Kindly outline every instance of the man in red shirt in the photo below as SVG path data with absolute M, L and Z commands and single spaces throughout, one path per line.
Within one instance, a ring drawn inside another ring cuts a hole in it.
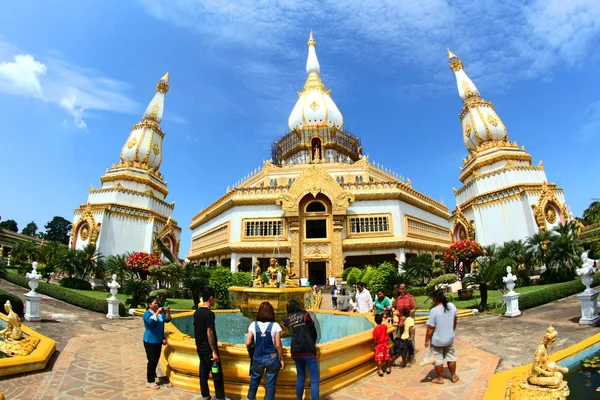
M 410 315 L 414 320 L 415 316 L 415 312 L 417 309 L 417 303 L 415 297 L 407 293 L 407 286 L 405 283 L 401 283 L 398 288 L 398 295 L 396 299 L 396 307 L 398 314 L 399 319 L 398 322 L 398 330 L 397 335 L 401 336 L 404 330 L 404 318 L 402 315 L 402 309 L 405 308 L 409 309 L 411 314 Z M 412 360 L 414 357 L 414 349 L 410 355 L 409 353 L 409 360 Z M 416 335 L 416 331 L 413 335 L 413 350 L 414 348 L 414 339 Z

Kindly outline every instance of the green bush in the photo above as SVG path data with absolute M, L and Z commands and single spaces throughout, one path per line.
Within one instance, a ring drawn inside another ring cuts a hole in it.
M 40 282 L 36 290 L 37 292 L 51 297 L 88 310 L 105 314 L 108 312 L 108 304 L 106 300 L 89 297 L 83 294 L 77 293 L 57 285 Z M 28 280 L 23 276 L 17 275 L 13 273 L 7 273 L 5 279 L 12 283 L 23 287 L 28 288 Z M 122 316 L 126 316 L 127 312 L 122 302 L 119 306 L 119 314 Z
M 358 268 L 353 268 L 351 272 L 349 274 L 347 278 L 347 283 L 349 286 L 353 286 L 357 283 L 361 281 L 362 277 L 363 277 L 364 271 Z
M 239 271 L 232 274 L 232 278 L 233 286 L 248 287 L 250 286 L 252 279 L 252 273 L 250 272 L 245 272 Z
M 345 268 L 342 274 L 342 280 L 347 282 L 349 274 L 353 271 L 356 270 L 358 270 L 359 269 L 355 267 Z
M 230 269 L 221 266 L 217 266 L 211 273 L 209 280 L 209 285 L 214 289 L 216 297 L 216 308 L 221 309 L 227 309 L 231 308 L 231 302 L 228 290 L 229 287 L 233 285 L 233 275 Z
M 372 292 L 371 283 L 372 278 L 375 276 L 376 272 L 376 268 L 372 266 L 368 266 L 365 271 L 361 279 L 362 282 L 366 285 L 370 292 Z
M 418 296 L 422 296 L 426 295 L 426 287 L 420 286 L 413 286 L 408 288 L 408 293 L 415 297 Z
M 169 293 L 167 289 L 156 289 L 158 290 L 154 290 L 149 293 L 149 296 L 153 296 L 157 297 L 159 304 L 163 305 L 167 298 Z
M 457 275 L 453 274 L 445 274 L 431 280 L 427 286 L 425 288 L 425 294 L 430 297 L 432 297 L 431 296 L 435 290 L 436 286 L 442 284 L 450 284 L 454 283 L 458 280 L 459 280 Z
M 519 298 L 519 309 L 524 310 L 552 302 L 562 298 L 577 294 L 583 291 L 584 287 L 580 279 L 557 284 L 539 289 L 539 290 L 522 294 Z M 600 273 L 595 273 L 592 286 L 596 286 L 600 284 Z
M 70 288 L 80 290 L 92 290 L 92 286 L 91 286 L 90 282 L 77 278 L 72 278 L 64 277 L 66 278 L 62 278 L 59 282 L 60 286 L 67 288 Z
M 24 311 L 24 306 L 22 300 L 18 297 L 10 293 L 0 290 L 0 309 L 5 312 L 4 308 L 4 304 L 5 304 L 7 300 L 11 303 L 13 311 L 21 317 L 23 317 Z
M 126 299 L 126 304 L 131 308 L 137 308 L 141 306 L 144 306 L 148 296 L 153 289 L 152 285 L 148 281 L 139 279 L 131 279 L 126 281 L 123 287 L 127 293 L 133 297 Z
M 392 264 L 388 263 L 383 263 L 376 269 L 375 269 L 370 280 L 370 285 L 369 290 L 372 295 L 375 296 L 378 290 L 383 290 L 385 295 L 389 297 L 393 297 L 394 295 L 393 291 L 394 281 L 393 277 L 397 274 L 397 267 Z

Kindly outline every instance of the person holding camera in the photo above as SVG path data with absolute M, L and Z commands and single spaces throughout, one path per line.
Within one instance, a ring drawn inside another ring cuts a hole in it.
M 171 321 L 170 307 L 160 307 L 157 299 L 154 295 L 147 298 L 147 309 L 143 315 L 145 329 L 143 337 L 144 346 L 147 358 L 147 387 L 153 389 L 159 389 L 156 379 L 156 369 L 161 353 L 164 336 L 164 323 Z

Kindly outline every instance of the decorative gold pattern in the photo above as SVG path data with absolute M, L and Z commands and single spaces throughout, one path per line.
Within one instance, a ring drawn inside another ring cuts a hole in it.
M 464 91 L 466 96 L 471 96 L 473 95 L 472 91 L 467 82 L 463 80 L 461 83 L 463 90 Z
M 154 143 L 152 148 L 155 155 L 159 155 L 160 151 L 158 143 Z
M 552 192 L 545 181 L 542 185 L 542 191 L 536 205 L 532 205 L 533 212 L 539 231 L 547 231 L 547 227 L 546 223 L 547 217 L 546 210 L 553 205 L 560 211 L 560 217 L 561 221 L 565 221 L 568 217 L 568 214 L 565 203 L 561 203 L 556 197 L 553 191 Z
M 330 243 L 304 243 L 304 257 L 312 257 L 319 256 L 317 257 L 325 256 L 329 256 L 331 253 Z
M 476 175 L 475 171 L 473 174 L 473 179 L 472 179 L 462 187 L 454 192 L 456 196 L 461 193 L 471 186 L 477 181 L 486 178 L 504 173 L 510 171 L 542 171 L 544 170 L 543 166 L 530 166 L 516 165 L 509 160 L 504 167 L 487 172 Z
M 172 210 L 174 209 L 175 203 L 169 203 L 161 199 L 155 195 L 151 188 L 144 191 L 139 191 L 132 189 L 125 188 L 119 181 L 118 183 L 111 187 L 100 188 L 91 190 L 90 193 L 94 194 L 101 193 L 119 192 L 133 195 L 151 198 L 158 202 L 159 204 Z
M 157 85 L 156 90 L 161 93 L 166 94 L 168 91 L 170 86 L 169 81 L 169 73 L 167 72 L 160 80 Z
M 168 194 L 168 191 L 166 187 L 166 183 L 162 182 L 158 183 L 150 178 L 145 177 L 127 173 L 120 173 L 116 174 L 112 174 L 101 177 L 101 183 L 119 181 L 129 181 L 141 184 L 144 184 L 149 186 L 165 196 L 165 198 Z
M 72 225 L 71 234 L 71 247 L 75 247 L 78 238 L 77 233 L 82 231 L 81 227 L 84 225 L 87 225 L 89 234 L 89 245 L 95 245 L 100 232 L 100 223 L 96 223 L 95 217 L 94 217 L 92 205 L 88 203 L 88 204 L 81 209 L 82 213 L 77 223 Z
M 80 232 L 80 237 L 83 241 L 87 241 L 89 237 L 89 226 L 86 224 L 84 224 L 81 229 Z
M 135 146 L 137 142 L 137 139 L 134 137 L 133 137 L 128 141 L 127 146 L 130 150 L 133 146 Z
M 555 210 L 554 209 L 551 205 L 547 205 L 546 210 L 546 220 L 549 224 L 553 224 L 555 223 L 557 219 L 557 215 Z
M 497 126 L 499 121 L 494 117 L 493 116 L 492 114 L 488 114 L 487 119 L 488 122 L 495 127 Z
M 319 106 L 320 107 L 318 103 L 315 101 L 313 101 L 309 107 L 314 111 L 318 110 Z
M 228 221 L 201 234 L 193 237 L 192 241 L 192 245 L 190 253 L 205 252 L 217 246 L 228 243 L 230 239 L 230 228 L 231 222 Z
M 180 247 L 180 240 L 178 240 L 177 235 L 181 230 L 171 218 L 168 218 L 166 223 L 158 233 L 157 238 L 164 241 L 167 239 L 172 246 L 173 247 L 169 249 L 177 259 Z
M 453 213 L 454 219 L 454 223 L 452 239 L 453 243 L 456 239 L 456 235 L 457 236 L 461 237 L 461 229 L 465 233 L 462 233 L 462 237 L 471 240 L 475 240 L 475 228 L 473 222 L 466 217 L 463 213 L 460 206 L 458 204 Z
M 438 241 L 451 243 L 451 231 L 447 228 L 409 215 L 405 215 L 407 237 L 411 237 L 420 238 L 432 241 Z

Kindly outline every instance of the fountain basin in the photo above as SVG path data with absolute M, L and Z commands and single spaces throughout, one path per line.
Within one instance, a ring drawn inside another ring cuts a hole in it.
M 375 325 L 371 314 L 357 314 L 329 311 L 319 311 L 314 313 L 321 329 L 321 335 L 317 345 L 317 354 L 321 376 L 320 387 L 321 396 L 324 397 L 372 373 L 376 368 L 373 358 L 372 330 Z M 242 316 L 239 310 L 215 311 L 219 351 L 221 356 L 226 395 L 232 397 L 245 398 L 249 385 L 249 374 L 250 360 L 240 330 L 245 332 L 252 321 Z M 173 316 L 172 322 L 165 325 L 167 344 L 163 349 L 160 364 L 174 387 L 199 391 L 199 363 L 193 333 L 193 311 Z M 277 384 L 277 399 L 296 399 L 295 391 L 296 371 L 289 347 L 284 339 L 284 356 L 285 368 L 279 374 Z M 230 320 L 232 326 L 238 326 L 238 332 L 225 333 L 226 320 Z M 309 400 L 309 379 L 307 379 L 305 397 Z M 260 387 L 257 397 L 264 397 L 264 387 Z M 224 342 L 226 338 L 233 341 L 238 343 Z M 209 385 L 214 393 L 211 379 Z
M 43 335 L 24 325 L 21 325 L 21 329 L 26 336 L 33 336 L 39 338 L 40 340 L 37 346 L 30 354 L 26 356 L 0 357 L 0 377 L 16 374 L 20 374 L 38 370 L 42 370 L 46 367 L 47 363 L 55 350 L 55 341 Z M 0 330 L 5 329 L 7 318 L 3 313 L 0 313 Z

